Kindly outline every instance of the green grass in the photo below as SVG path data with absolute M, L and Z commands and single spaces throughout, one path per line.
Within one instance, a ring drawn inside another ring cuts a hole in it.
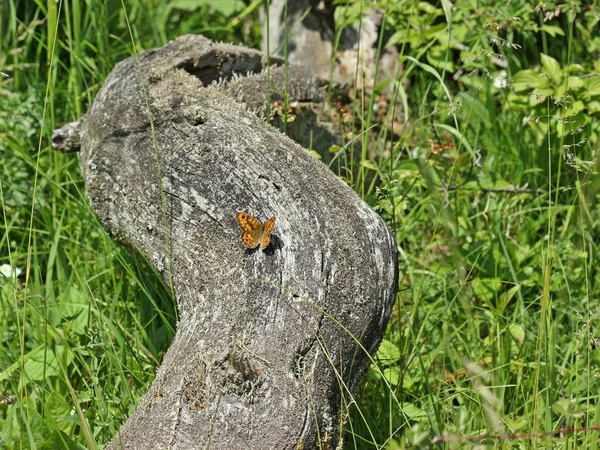
M 598 145 L 600 101 L 598 6 L 593 2 L 556 3 L 539 10 L 523 2 L 502 3 L 456 0 L 450 11 L 447 3 L 385 2 L 354 4 L 336 14 L 339 23 L 354 23 L 366 7 L 385 8 L 385 26 L 402 59 L 405 68 L 395 79 L 377 80 L 376 90 L 391 85 L 401 114 L 405 125 L 396 134 L 372 114 L 371 98 L 349 105 L 354 135 L 369 147 L 354 161 L 350 148 L 334 160 L 333 168 L 379 212 L 396 234 L 399 250 L 400 281 L 397 299 L 383 345 L 354 402 L 348 398 L 343 422 L 344 448 L 474 448 L 466 437 L 495 436 L 476 442 L 488 448 L 524 448 L 597 449 L 598 430 L 555 434 L 556 429 L 600 427 L 600 358 L 598 244 Z M 205 5 L 176 10 L 164 2 L 36 2 L 5 0 L 0 3 L 0 70 L 11 78 L 0 77 L 0 262 L 23 270 L 18 279 L 0 277 L 0 389 L 5 393 L 0 409 L 0 448 L 102 448 L 121 426 L 152 381 L 161 357 L 175 333 L 175 303 L 148 265 L 112 243 L 87 204 L 77 155 L 53 152 L 49 145 L 52 129 L 81 117 L 114 64 L 138 51 L 155 47 L 189 31 L 258 48 L 257 2 L 225 2 L 216 10 Z M 455 144 L 433 153 L 430 142 Z M 506 71 L 507 87 L 498 78 L 502 69 Z

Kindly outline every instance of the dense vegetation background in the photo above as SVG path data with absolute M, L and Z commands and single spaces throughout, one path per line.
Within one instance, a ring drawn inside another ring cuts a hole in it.
M 399 248 L 400 283 L 396 306 L 376 362 L 355 399 L 348 399 L 342 425 L 345 448 L 471 448 L 476 444 L 497 448 L 598 448 L 600 419 L 599 310 L 598 136 L 600 124 L 600 6 L 594 1 L 528 3 L 466 0 L 439 1 L 337 1 L 337 31 L 358 21 L 368 8 L 382 8 L 387 45 L 397 45 L 405 70 L 393 78 L 376 80 L 375 94 L 391 85 L 404 110 L 402 125 L 373 114 L 376 101 L 351 103 L 348 132 L 371 144 L 357 161 L 339 156 L 332 168 L 378 211 L 396 233 Z M 137 51 L 160 46 L 180 34 L 195 33 L 258 48 L 262 39 L 257 14 L 264 1 L 219 0 L 27 1 L 0 1 L 0 272 L 0 390 L 0 448 L 102 448 L 115 433 L 151 383 L 162 356 L 174 334 L 176 312 L 173 299 L 149 267 L 109 240 L 87 203 L 77 156 L 50 150 L 51 130 L 82 116 L 114 64 Z M 338 162 L 351 161 L 361 170 L 348 170 Z M 347 147 L 331 149 L 340 154 L 352 151 Z

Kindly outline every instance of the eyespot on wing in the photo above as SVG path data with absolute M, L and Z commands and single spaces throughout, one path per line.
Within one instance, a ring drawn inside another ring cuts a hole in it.
M 237 212 L 236 217 L 238 223 L 241 229 L 246 232 L 248 231 L 261 229 L 262 223 L 257 219 L 248 213 L 246 212 Z
M 241 236 L 242 243 L 248 248 L 251 249 L 255 248 L 259 245 L 257 241 L 250 231 L 244 231 Z

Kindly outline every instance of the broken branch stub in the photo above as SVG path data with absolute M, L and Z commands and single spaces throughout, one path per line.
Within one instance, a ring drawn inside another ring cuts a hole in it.
M 346 185 L 313 156 L 222 92 L 226 83 L 210 83 L 237 73 L 259 72 L 263 69 L 262 55 L 252 50 L 211 42 L 201 36 L 184 36 L 164 47 L 144 53 L 119 63 L 109 76 L 81 124 L 81 160 L 89 197 L 97 215 L 116 239 L 143 254 L 174 289 L 180 313 L 178 330 L 150 389 L 108 448 L 202 448 L 210 442 L 211 449 L 261 448 L 293 449 L 301 442 L 306 450 L 327 439 L 334 446 L 338 437 L 342 396 L 347 400 L 382 338 L 396 291 L 396 248 L 394 238 L 381 219 Z M 236 218 L 237 211 L 246 211 L 264 221 L 274 215 L 276 220 L 269 247 L 246 250 Z

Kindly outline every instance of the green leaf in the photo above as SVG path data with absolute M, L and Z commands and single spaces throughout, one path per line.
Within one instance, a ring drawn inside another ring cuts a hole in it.
M 560 85 L 562 78 L 562 71 L 560 65 L 557 60 L 549 56 L 542 53 L 541 56 L 541 60 L 545 73 L 549 75 L 555 85 Z
M 496 294 L 502 285 L 502 281 L 498 278 L 475 278 L 471 283 L 471 288 L 474 294 L 479 298 L 483 300 L 488 303 L 492 301 L 495 298 Z
M 565 110 L 564 115 L 564 117 L 572 117 L 580 113 L 584 110 L 585 106 L 585 104 L 580 100 L 575 100 L 577 101 L 573 101 L 569 108 Z
M 512 86 L 518 91 L 522 91 L 537 88 L 547 87 L 548 84 L 546 79 L 545 79 L 537 72 L 533 70 L 528 69 L 517 72 L 513 78 Z
M 587 91 L 587 94 L 591 97 L 600 95 L 600 77 L 594 77 L 586 79 L 585 83 L 585 87 Z
M 390 385 L 395 387 L 399 382 L 400 378 L 400 371 L 399 367 L 395 366 L 393 366 L 385 369 L 384 370 L 384 377 L 388 382 Z
M 572 135 L 577 132 L 578 128 L 586 125 L 592 119 L 586 114 L 578 114 L 573 116 L 569 115 L 564 116 L 565 120 L 557 121 L 555 131 L 556 129 L 557 136 L 562 137 Z
M 559 36 L 564 36 L 565 34 L 561 27 L 549 25 L 544 25 L 540 27 L 541 31 L 545 32 L 554 37 Z
M 406 30 L 402 29 L 401 29 L 392 34 L 390 38 L 387 43 L 387 46 L 391 46 L 396 45 L 400 43 L 404 43 L 409 42 L 408 34 Z
M 572 417 L 579 418 L 584 417 L 585 413 L 582 409 L 580 405 L 575 400 L 563 398 L 557 401 L 552 405 L 552 410 L 565 417 L 572 418 Z
M 209 0 L 173 0 L 169 5 L 171 8 L 189 11 L 194 11 L 205 5 L 207 5 L 216 11 L 221 12 L 223 15 L 228 16 L 240 10 L 244 3 L 239 0 L 221 0 L 217 1 Z
M 30 380 L 39 381 L 43 380 L 45 377 L 57 375 L 59 371 L 58 363 L 55 355 L 51 348 L 45 350 L 42 345 L 28 355 L 24 364 L 24 371 Z
M 377 353 L 377 358 L 381 360 L 384 363 L 389 364 L 394 362 L 400 359 L 401 355 L 398 346 L 394 344 L 390 341 L 384 338 Z
M 551 96 L 556 93 L 552 88 L 547 85 L 547 86 L 539 88 L 535 88 L 532 93 L 532 98 L 531 96 L 532 101 L 530 103 L 534 105 L 547 102 L 545 98 Z
M 421 62 L 417 59 L 411 56 L 405 56 L 400 58 L 401 62 L 406 60 L 411 62 L 436 78 L 440 83 L 440 85 L 444 91 L 447 98 L 449 102 L 453 103 L 453 98 L 440 73 L 433 68 L 432 66 L 425 64 Z
M 520 285 L 516 285 L 511 288 L 507 291 L 502 293 L 499 297 L 497 303 L 497 307 L 498 311 L 502 314 L 510 302 L 514 297 L 520 289 L 521 287 Z
M 409 421 L 417 420 L 421 418 L 427 418 L 427 412 L 412 403 L 402 403 L 401 406 L 402 411 Z
M 377 166 L 374 163 L 369 160 L 363 160 L 359 163 L 363 167 L 377 172 L 379 170 Z
M 484 172 L 479 174 L 478 178 L 479 180 L 479 184 L 483 189 L 491 191 L 504 191 L 509 190 L 514 188 L 514 185 L 501 178 L 500 175 L 495 172 Z
M 578 91 L 586 86 L 585 85 L 584 81 L 579 77 L 575 76 L 571 76 L 562 83 L 565 87 L 565 91 Z
M 442 7 L 444 11 L 444 14 L 446 18 L 446 21 L 448 25 L 452 25 L 452 3 L 448 0 L 441 0 Z
M 321 155 L 315 150 L 311 150 L 313 149 L 309 150 L 309 153 L 313 156 L 318 159 L 321 159 Z
M 458 130 L 455 127 L 444 124 L 436 123 L 435 127 L 449 132 L 460 142 L 461 146 L 465 148 L 469 153 L 472 157 L 476 157 L 476 154 L 467 138 Z
M 52 432 L 48 439 L 39 448 L 42 450 L 85 450 L 86 447 L 84 447 L 77 443 L 64 433 L 63 431 L 57 430 Z
M 514 339 L 521 345 L 524 343 L 526 334 L 524 329 L 522 326 L 512 323 L 514 324 L 510 324 L 508 328 L 509 332 L 513 338 Z
M 419 13 L 424 13 L 422 14 L 430 15 L 435 18 L 440 16 L 442 12 L 439 8 L 437 8 L 433 5 L 427 2 L 420 2 L 419 1 L 418 6 Z
M 589 114 L 592 114 L 600 112 L 600 101 L 597 101 L 595 100 L 588 103 L 587 104 L 587 110 Z
M 451 60 L 447 58 L 446 54 L 441 54 L 437 55 L 432 52 L 427 52 L 426 57 L 430 65 L 438 69 L 447 71 L 448 72 L 452 72 L 455 70 Z
M 515 189 L 515 185 L 512 184 L 502 178 L 498 173 L 494 172 L 481 172 L 478 176 L 478 183 L 481 188 L 488 191 L 507 191 Z
M 28 410 L 28 421 L 27 425 L 31 431 L 30 433 L 23 433 L 23 441 L 19 442 L 19 444 L 15 445 L 15 448 L 41 448 L 46 440 L 51 434 L 51 430 L 47 423 L 37 411 L 33 410 Z M 60 449 L 60 446 L 55 448 Z
M 59 305 L 57 312 L 58 312 L 53 321 L 53 325 L 57 326 L 61 325 L 70 331 L 82 334 L 86 331 L 88 324 L 88 319 L 90 303 L 87 295 L 74 286 L 70 286 L 61 293 Z

